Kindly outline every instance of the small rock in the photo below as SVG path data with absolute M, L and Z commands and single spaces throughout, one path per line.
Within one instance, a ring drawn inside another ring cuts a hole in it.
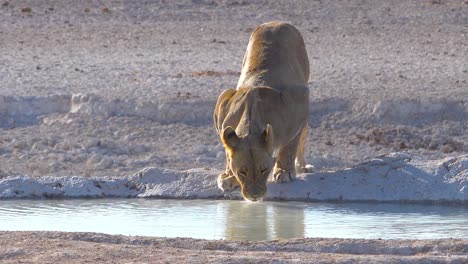
M 96 147 L 100 146 L 101 145 L 101 141 L 99 139 L 93 138 L 89 138 L 85 147 L 89 149 L 89 148 Z
M 135 145 L 137 146 L 132 146 L 131 151 L 129 151 L 133 154 L 140 154 L 146 152 L 146 147 L 142 145 Z
M 99 163 L 103 158 L 101 154 L 94 154 L 86 161 L 88 162 L 86 162 L 88 166 L 91 165 Z
M 26 8 L 21 8 L 21 12 L 26 13 L 31 13 L 32 11 L 33 10 L 29 7 L 24 7 Z
M 398 149 L 406 149 L 409 147 L 404 143 L 406 142 L 400 142 L 398 147 L 400 148 Z
M 451 144 L 446 144 L 444 145 L 443 145 L 441 149 L 442 151 L 442 152 L 446 153 L 450 153 L 454 151 L 455 151 L 456 147 Z
M 111 167 L 113 163 L 113 161 L 111 159 L 107 158 L 103 158 L 97 165 L 96 163 L 96 168 L 99 169 L 107 169 Z

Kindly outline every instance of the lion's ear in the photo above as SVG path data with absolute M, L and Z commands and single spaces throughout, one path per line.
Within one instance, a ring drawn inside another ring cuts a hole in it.
M 265 130 L 262 135 L 263 139 L 264 139 L 267 146 L 272 146 L 273 136 L 273 132 L 272 128 L 270 124 L 267 124 Z
M 237 146 L 238 146 L 240 140 L 235 131 L 231 126 L 229 126 L 223 130 L 222 137 L 222 141 L 225 146 L 231 149 L 233 149 Z

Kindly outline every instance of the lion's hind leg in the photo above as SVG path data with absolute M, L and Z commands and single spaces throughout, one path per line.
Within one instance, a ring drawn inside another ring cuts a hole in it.
M 297 174 L 298 173 L 311 173 L 316 169 L 311 165 L 306 163 L 304 158 L 305 144 L 308 134 L 308 128 L 307 124 L 306 124 L 301 133 L 297 150 L 295 164 Z

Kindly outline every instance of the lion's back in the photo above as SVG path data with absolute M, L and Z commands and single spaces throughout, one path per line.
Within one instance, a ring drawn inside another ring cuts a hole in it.
M 287 23 L 274 21 L 260 25 L 252 34 L 244 58 L 242 70 L 237 89 L 225 91 L 218 99 L 214 116 L 216 129 L 219 133 L 228 126 L 232 127 L 238 132 L 250 133 L 250 128 L 243 128 L 247 125 L 258 124 L 263 130 L 265 124 L 270 124 L 273 128 L 276 147 L 283 146 L 292 140 L 302 129 L 306 125 L 309 108 L 309 90 L 307 85 L 309 74 L 309 63 L 302 36 L 295 27 Z M 248 112 L 250 117 L 244 119 L 244 114 Z M 245 124 L 244 120 L 251 120 Z M 249 111 L 245 111 L 248 107 Z
M 303 39 L 299 31 L 292 25 L 284 22 L 274 21 L 259 26 L 252 34 L 244 57 L 241 75 L 237 86 L 255 86 L 260 85 L 265 86 L 269 86 L 275 89 L 280 89 L 286 85 L 307 85 L 309 77 L 309 63 L 308 56 Z

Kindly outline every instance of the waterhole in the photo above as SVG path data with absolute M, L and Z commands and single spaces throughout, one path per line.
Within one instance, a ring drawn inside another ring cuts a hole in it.
M 97 232 L 113 234 L 167 237 L 188 237 L 208 239 L 249 240 L 264 240 L 311 237 L 348 238 L 419 239 L 442 238 L 468 238 L 468 206 L 416 205 L 405 204 L 351 203 L 336 204 L 328 203 L 274 202 L 262 202 L 252 203 L 244 201 L 218 200 L 177 200 L 135 199 L 94 199 L 91 200 L 0 200 L 0 230 L 5 231 L 31 230 L 89 232 Z

